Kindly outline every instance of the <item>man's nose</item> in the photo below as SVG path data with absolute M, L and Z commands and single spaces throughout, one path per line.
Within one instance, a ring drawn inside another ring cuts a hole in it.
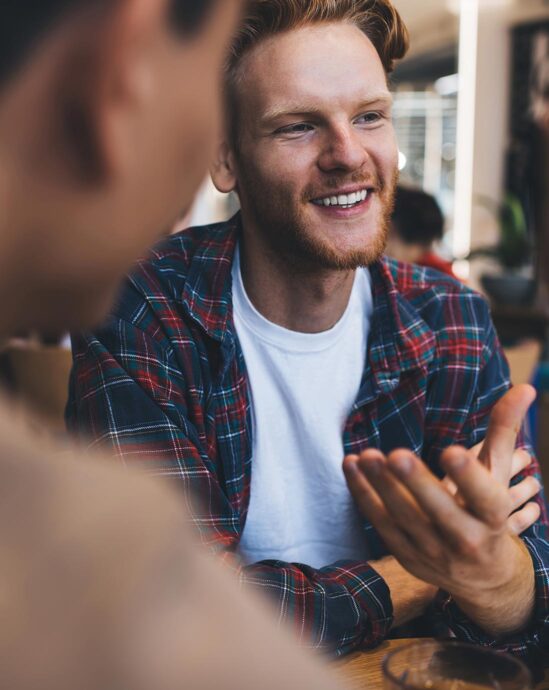
M 346 172 L 355 171 L 361 169 L 368 157 L 367 151 L 359 133 L 355 131 L 352 126 L 339 126 L 327 132 L 322 151 L 317 162 L 323 172 L 329 172 L 342 171 Z

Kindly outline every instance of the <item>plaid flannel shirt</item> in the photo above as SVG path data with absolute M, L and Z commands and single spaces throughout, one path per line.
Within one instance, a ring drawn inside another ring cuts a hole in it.
M 188 490 L 182 494 L 205 545 L 235 569 L 242 580 L 268 593 L 276 604 L 279 619 L 289 623 L 304 644 L 334 649 L 340 655 L 360 645 L 374 645 L 387 636 L 392 623 L 392 604 L 387 584 L 367 562 L 341 561 L 316 570 L 304 564 L 267 561 L 243 567 L 234 556 L 244 527 L 249 502 L 252 449 L 250 403 L 245 363 L 232 320 L 231 266 L 240 226 L 239 216 L 226 223 L 187 230 L 166 240 L 138 265 L 122 291 L 111 317 L 97 333 L 73 336 L 74 364 L 67 415 L 69 428 L 98 448 L 108 447 L 126 463 L 145 464 L 157 474 L 176 478 Z M 440 477 L 439 458 L 442 449 L 455 442 L 470 447 L 484 438 L 490 409 L 508 387 L 508 371 L 484 299 L 456 282 L 430 270 L 383 259 L 371 267 L 374 307 L 369 344 L 359 393 L 342 434 L 346 453 L 355 453 L 372 446 L 386 453 L 399 446 L 411 448 Z M 549 546 L 545 539 L 546 513 L 523 537 L 533 559 L 536 579 L 535 619 L 529 629 L 504 641 L 492 640 L 463 615 L 449 597 L 440 597 L 438 615 L 456 636 L 522 653 L 542 644 L 549 627 Z M 388 553 L 374 529 L 365 523 L 365 536 L 372 561 Z M 540 476 L 536 462 L 526 472 Z

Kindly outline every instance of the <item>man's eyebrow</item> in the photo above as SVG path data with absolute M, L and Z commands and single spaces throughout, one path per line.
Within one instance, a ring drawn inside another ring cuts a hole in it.
M 290 116 L 317 115 L 321 113 L 321 109 L 304 104 L 292 103 L 288 103 L 281 106 L 274 107 L 266 111 L 261 118 L 262 121 L 271 121 L 283 116 Z
M 314 106 L 310 104 L 294 102 L 290 102 L 283 105 L 274 107 L 265 111 L 261 118 L 262 122 L 267 122 L 272 121 L 284 116 L 296 116 L 317 115 L 322 114 L 322 108 Z M 377 94 L 370 95 L 365 99 L 360 101 L 356 107 L 357 111 L 378 104 L 385 107 L 390 107 L 394 101 L 391 93 L 383 91 Z

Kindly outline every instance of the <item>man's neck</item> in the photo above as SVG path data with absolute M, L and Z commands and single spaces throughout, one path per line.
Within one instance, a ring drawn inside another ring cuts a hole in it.
M 306 333 L 316 333 L 328 330 L 338 322 L 347 307 L 354 282 L 355 271 L 349 270 L 312 269 L 308 267 L 302 270 L 284 259 L 251 238 L 246 238 L 241 247 L 241 272 L 246 293 L 254 306 L 267 320 L 290 330 Z

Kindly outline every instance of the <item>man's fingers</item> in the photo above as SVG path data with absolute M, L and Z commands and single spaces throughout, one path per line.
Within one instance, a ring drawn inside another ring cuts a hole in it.
M 485 467 L 464 448 L 454 446 L 446 449 L 441 456 L 441 464 L 458 488 L 459 495 L 468 510 L 493 529 L 501 528 L 511 511 L 508 490 L 492 476 L 489 470 Z
M 510 476 L 508 477 L 508 481 L 520 473 L 531 464 L 532 459 L 529 453 L 521 449 L 516 449 L 513 454 L 510 472 Z M 482 460 L 481 453 L 484 442 L 480 442 L 471 448 L 469 452 L 475 457 Z M 497 464 L 496 466 L 496 472 L 497 470 Z
M 527 451 L 520 449 L 514 451 L 512 460 L 511 469 L 511 479 L 522 472 L 525 469 L 531 465 L 532 459 L 531 455 Z
M 541 488 L 539 481 L 534 476 L 529 476 L 514 486 L 509 489 L 508 493 L 511 503 L 511 508 L 512 513 L 538 494 Z
M 508 485 L 511 469 L 512 458 L 516 443 L 516 439 L 527 411 L 529 407 L 535 398 L 535 389 L 531 386 L 525 384 L 511 388 L 496 404 L 492 410 L 487 434 L 480 452 L 479 457 L 486 467 L 492 470 L 495 477 L 504 485 Z
M 539 519 L 541 512 L 540 506 L 534 502 L 529 502 L 521 510 L 514 513 L 509 517 L 507 522 L 509 530 L 514 534 L 519 535 L 534 524 Z
M 421 509 L 431 521 L 434 529 L 438 535 L 443 535 L 450 544 L 457 548 L 463 547 L 468 539 L 474 540 L 483 528 L 482 523 L 466 510 L 462 509 L 456 500 L 441 481 L 431 473 L 424 463 L 408 450 L 397 450 L 390 454 L 387 461 L 389 468 L 411 493 Z
M 343 465 L 343 471 L 350 491 L 354 501 L 363 516 L 371 521 L 370 516 L 378 514 L 382 518 L 387 519 L 388 517 L 383 503 L 362 472 L 358 465 L 359 456 L 355 455 L 349 455 L 344 458 Z M 366 452 L 375 454 L 383 457 L 379 451 L 372 450 Z
M 383 502 L 394 523 L 416 544 L 427 551 L 435 551 L 438 539 L 434 532 L 430 521 L 421 509 L 408 489 L 389 469 L 386 462 L 368 453 L 363 453 L 358 462 L 359 467 L 365 472 L 368 480 Z
M 360 458 L 355 455 L 348 455 L 343 462 L 343 471 L 353 498 L 363 516 L 371 523 L 381 536 L 392 553 L 405 558 L 410 554 L 411 544 L 403 533 L 394 523 L 383 502 L 364 474 L 358 463 Z M 361 459 L 376 458 L 383 462 L 385 459 L 381 452 L 374 450 L 368 450 L 361 454 Z
M 483 441 L 481 441 L 471 448 L 470 451 L 473 455 L 475 457 L 479 458 L 483 445 Z
M 441 481 L 442 484 L 450 494 L 451 495 L 455 497 L 457 496 L 458 491 L 457 487 L 453 481 L 446 474 Z

